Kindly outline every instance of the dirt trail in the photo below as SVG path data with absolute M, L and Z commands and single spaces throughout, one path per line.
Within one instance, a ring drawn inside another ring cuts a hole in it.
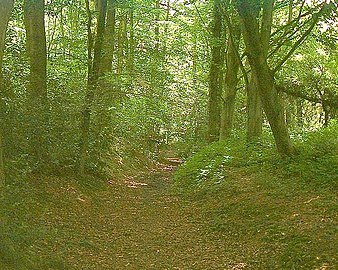
M 85 223 L 88 240 L 84 241 L 83 248 L 79 255 L 86 256 L 85 261 L 77 261 L 78 255 L 74 256 L 71 264 L 77 265 L 79 269 L 142 269 L 146 270 L 179 269 L 242 269 L 231 265 L 226 258 L 225 248 L 219 240 L 208 233 L 204 225 L 205 219 L 194 205 L 182 201 L 169 193 L 172 182 L 173 169 L 169 166 L 163 166 L 151 173 L 128 179 L 123 183 L 111 183 L 110 189 L 100 196 L 104 207 L 100 206 L 99 212 L 90 214 L 84 214 Z

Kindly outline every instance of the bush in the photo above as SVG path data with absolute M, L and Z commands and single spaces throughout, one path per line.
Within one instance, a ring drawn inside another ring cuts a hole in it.
M 318 182 L 322 184 L 334 184 L 338 178 L 338 123 L 334 121 L 331 125 L 318 131 L 305 133 L 299 136 L 295 143 L 297 148 L 299 149 L 299 155 L 295 158 L 288 161 L 285 165 L 286 172 L 291 175 L 297 175 L 309 182 Z
M 295 144 L 299 154 L 294 157 L 283 159 L 278 155 L 274 146 L 271 134 L 264 134 L 262 143 L 256 144 L 246 144 L 245 135 L 240 133 L 233 138 L 226 141 L 216 142 L 209 145 L 203 148 L 196 154 L 190 158 L 180 167 L 175 176 L 175 187 L 179 192 L 188 193 L 204 190 L 212 189 L 232 177 L 231 171 L 240 169 L 247 174 L 257 174 L 261 172 L 275 176 L 277 175 L 283 179 L 292 177 L 299 178 L 307 183 L 313 183 L 323 185 L 332 185 L 338 178 L 338 123 L 333 123 L 328 127 L 315 132 L 310 132 L 296 135 Z

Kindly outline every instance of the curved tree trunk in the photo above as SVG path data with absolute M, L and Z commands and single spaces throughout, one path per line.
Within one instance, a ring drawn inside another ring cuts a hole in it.
M 267 57 L 269 50 L 269 46 L 271 31 L 274 0 L 267 0 L 260 4 L 247 0 L 239 0 L 237 6 L 241 19 L 244 31 L 244 39 L 247 51 L 249 62 L 253 73 L 256 74 L 258 90 L 264 110 L 272 130 L 278 152 L 283 156 L 291 156 L 294 154 L 295 150 L 290 138 L 285 120 L 283 108 L 282 108 L 275 85 L 274 75 L 267 62 Z M 261 26 L 259 23 L 260 11 L 263 10 Z

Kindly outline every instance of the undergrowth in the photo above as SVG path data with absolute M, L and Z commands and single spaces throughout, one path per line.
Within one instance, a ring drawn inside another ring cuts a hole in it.
M 291 158 L 280 158 L 274 147 L 272 137 L 266 134 L 261 143 L 248 146 L 243 135 L 239 135 L 228 141 L 216 142 L 206 147 L 190 158 L 178 170 L 175 176 L 175 191 L 190 201 L 199 204 L 201 209 L 208 224 L 206 230 L 219 239 L 226 241 L 224 252 L 230 252 L 239 256 L 245 269 L 337 269 L 337 257 L 335 252 L 338 248 L 337 242 L 337 199 L 338 165 L 338 124 L 334 123 L 330 127 L 314 132 L 292 135 L 298 154 Z
M 62 251 L 58 250 L 51 252 L 46 257 L 45 252 L 41 252 L 37 249 L 44 246 L 49 249 L 56 243 L 63 240 L 61 238 L 60 231 L 66 231 L 61 217 L 69 213 L 73 213 L 68 219 L 78 219 L 79 226 L 81 226 L 81 208 L 90 206 L 90 208 L 99 209 L 100 202 L 95 193 L 104 191 L 107 187 L 105 181 L 99 179 L 88 175 L 83 177 L 68 172 L 68 175 L 49 176 L 36 174 L 32 174 L 20 179 L 12 179 L 6 186 L 0 195 L 0 269 L 12 270 L 53 269 L 72 269 L 64 262 L 66 261 L 62 256 Z M 70 239 L 74 237 L 75 228 L 69 228 L 69 234 L 62 235 L 62 237 Z
M 314 132 L 293 135 L 294 143 L 298 153 L 294 157 L 288 158 L 281 158 L 276 151 L 271 134 L 265 134 L 261 142 L 254 144 L 246 143 L 245 134 L 238 134 L 231 139 L 210 144 L 191 157 L 180 167 L 175 176 L 175 186 L 178 191 L 181 191 L 185 194 L 194 193 L 205 190 L 216 189 L 230 177 L 229 168 L 235 168 L 249 173 L 264 172 L 274 174 L 277 172 L 282 179 L 295 178 L 308 184 L 333 187 L 337 184 L 338 176 L 338 124 L 336 123 L 324 129 Z

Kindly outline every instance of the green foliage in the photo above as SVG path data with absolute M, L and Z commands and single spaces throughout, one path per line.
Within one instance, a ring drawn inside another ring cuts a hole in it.
M 314 132 L 305 133 L 299 136 L 296 141 L 296 145 L 299 151 L 299 155 L 292 159 L 287 161 L 283 164 L 285 170 L 288 175 L 298 176 L 309 183 L 314 181 L 322 184 L 335 185 L 338 179 L 338 124 L 336 121 L 332 121 L 332 123 L 327 127 Z
M 254 174 L 258 171 L 263 171 L 270 174 L 278 173 L 284 178 L 296 178 L 300 181 L 308 183 L 313 183 L 317 185 L 334 185 L 338 178 L 338 126 L 335 121 L 328 127 L 317 131 L 294 135 L 295 142 L 298 153 L 296 156 L 286 159 L 280 158 L 273 146 L 273 139 L 268 133 L 264 135 L 263 142 L 256 144 L 248 145 L 245 140 L 245 136 L 240 134 L 231 139 L 226 141 L 216 142 L 206 147 L 190 158 L 180 167 L 175 176 L 176 183 L 176 187 L 184 193 L 204 191 L 224 186 L 231 177 L 231 168 L 239 168 L 250 174 Z
M 222 183 L 227 181 L 227 177 L 231 177 L 227 173 L 227 167 L 241 167 L 262 162 L 267 158 L 267 155 L 271 155 L 269 146 L 271 146 L 270 141 L 263 146 L 253 145 L 247 145 L 244 134 L 237 133 L 234 137 L 228 140 L 213 143 L 205 147 L 186 161 L 179 169 L 175 175 L 176 185 L 179 188 L 188 191 L 203 189 L 208 189 L 211 187 L 217 187 Z M 264 151 L 264 149 L 268 149 L 270 151 Z
M 207 223 L 206 227 L 211 234 L 216 234 L 218 239 L 228 239 L 225 252 L 236 253 L 241 249 L 242 261 L 247 263 L 248 269 L 319 269 L 323 267 L 334 268 L 337 262 L 335 252 L 337 245 L 332 238 L 336 231 L 336 227 L 333 221 L 337 215 L 336 195 L 338 175 L 338 126 L 334 121 L 330 126 L 317 131 L 293 135 L 299 153 L 293 158 L 283 159 L 278 156 L 272 145 L 273 139 L 265 133 L 263 142 L 255 145 L 246 145 L 244 136 L 239 135 L 227 141 L 214 143 L 206 147 L 186 161 L 178 170 L 175 176 L 175 191 L 190 200 L 199 205 L 203 212 L 203 217 Z M 240 247 L 234 243 L 240 243 Z

